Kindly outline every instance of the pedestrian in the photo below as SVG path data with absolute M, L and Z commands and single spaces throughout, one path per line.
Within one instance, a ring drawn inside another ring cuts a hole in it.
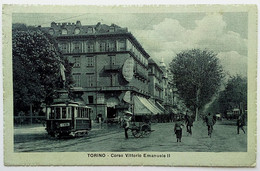
M 188 129 L 188 123 L 187 125 L 188 121 L 188 115 L 187 112 L 185 116 L 184 116 L 186 127 L 186 131 L 189 132 Z
M 191 128 L 193 125 L 193 118 L 192 117 L 188 115 L 187 118 L 186 125 L 187 123 L 186 128 L 187 126 L 187 131 L 191 136 L 192 134 L 192 128 Z
M 211 134 L 213 129 L 214 121 L 213 117 L 209 112 L 207 117 L 206 115 L 206 123 L 208 127 L 208 134 L 211 138 Z
M 217 114 L 213 115 L 213 125 L 215 125 L 217 119 L 216 115 Z M 213 126 L 212 129 L 213 131 Z
M 129 114 L 131 113 L 126 113 L 124 117 L 124 121 L 123 126 L 125 133 L 125 138 L 128 139 L 128 130 L 130 126 L 130 122 L 132 118 L 133 117 Z
M 239 131 L 241 128 L 245 135 L 245 131 L 243 127 L 245 125 L 244 122 L 243 118 L 240 116 L 239 116 L 237 120 L 237 134 L 239 134 Z
M 182 122 L 181 121 L 180 117 L 177 117 L 177 120 L 175 124 L 174 129 L 175 135 L 176 133 L 177 142 L 181 142 L 182 134 L 182 127 L 184 126 Z

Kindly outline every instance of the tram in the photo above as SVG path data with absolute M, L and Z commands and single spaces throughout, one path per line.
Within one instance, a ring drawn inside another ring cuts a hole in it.
M 91 108 L 79 102 L 68 102 L 64 103 L 57 103 L 53 104 L 48 107 L 47 106 L 46 131 L 47 131 L 49 135 L 56 137 L 67 136 L 71 136 L 75 137 L 80 136 L 87 134 L 91 129 L 91 119 L 90 117 L 92 110 Z

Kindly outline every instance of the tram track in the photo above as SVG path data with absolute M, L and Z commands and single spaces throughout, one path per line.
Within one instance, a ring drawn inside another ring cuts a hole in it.
M 80 146 L 84 146 L 88 145 L 85 143 L 89 143 L 93 144 L 93 143 L 108 139 L 121 132 L 120 130 L 117 130 L 105 133 L 95 134 L 95 132 L 91 133 L 88 135 L 82 137 L 61 139 L 57 139 L 46 135 L 42 135 L 43 139 L 38 139 L 39 135 L 37 135 L 37 140 L 35 141 L 29 141 L 25 142 L 21 141 L 20 142 L 15 144 L 15 151 L 18 152 L 40 152 L 42 151 L 47 152 L 70 151 L 70 148 L 76 147 L 75 149 Z M 29 138 L 32 140 L 35 138 Z

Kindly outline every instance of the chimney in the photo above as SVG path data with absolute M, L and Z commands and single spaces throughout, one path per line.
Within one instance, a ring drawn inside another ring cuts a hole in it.
M 81 22 L 79 21 L 77 21 L 76 24 L 76 26 L 81 26 Z
M 51 23 L 51 27 L 53 27 L 57 25 L 55 24 L 57 23 L 53 22 Z

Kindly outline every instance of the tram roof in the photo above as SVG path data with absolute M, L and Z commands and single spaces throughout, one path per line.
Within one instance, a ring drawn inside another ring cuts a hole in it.
M 56 107 L 61 106 L 70 106 L 79 107 L 88 108 L 92 108 L 82 103 L 78 102 L 68 102 L 66 103 L 56 103 L 49 106 L 55 107 L 56 105 Z

